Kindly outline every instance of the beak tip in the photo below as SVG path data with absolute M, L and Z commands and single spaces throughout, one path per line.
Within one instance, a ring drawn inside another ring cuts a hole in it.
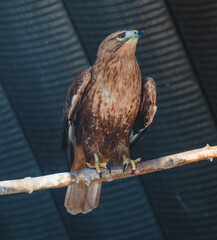
M 139 30 L 138 29 L 138 33 L 139 37 L 144 37 L 144 35 L 143 31 Z

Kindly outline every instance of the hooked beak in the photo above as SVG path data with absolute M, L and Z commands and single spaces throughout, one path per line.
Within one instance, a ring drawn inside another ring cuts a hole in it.
M 126 36 L 125 41 L 127 41 L 133 39 L 137 39 L 144 36 L 143 32 L 140 30 L 128 30 L 130 31 L 126 31 Z
M 144 36 L 143 32 L 140 30 L 133 30 L 135 35 L 137 38 L 142 37 Z

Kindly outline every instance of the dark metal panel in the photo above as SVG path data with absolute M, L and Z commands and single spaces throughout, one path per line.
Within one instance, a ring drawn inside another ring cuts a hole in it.
M 217 123 L 217 56 L 217 27 L 216 29 L 217 21 L 217 2 L 210 0 L 204 0 L 198 1 L 194 0 L 186 1 L 168 0 L 168 4 L 174 17 L 175 23 L 186 47 L 187 47 L 187 51 L 191 59 L 199 78 L 201 84 L 209 102 L 216 122 Z
M 72 28 L 61 2 L 57 0 L 50 1 L 38 1 L 34 2 L 22 1 L 12 1 L 7 8 L 2 7 L 0 11 L 1 32 L 0 59 L 1 64 L 0 73 L 9 96 L 23 125 L 36 156 L 43 167 L 44 174 L 56 171 L 62 171 L 66 169 L 62 154 L 60 150 L 62 109 L 66 91 L 76 73 L 89 65 L 81 48 L 75 33 Z M 16 2 L 16 7 L 13 6 Z
M 23 194 L 1 196 L 0 201 L 0 240 L 7 240 L 15 239 L 20 240 L 33 240 L 38 239 L 36 240 L 55 239 L 53 238 L 65 240 L 69 239 L 55 206 L 53 199 L 52 199 L 49 191 L 38 192 L 31 195 Z M 22 178 L 28 176 L 37 176 L 41 175 L 41 172 L 22 131 L 22 130 L 4 91 L 0 83 L 0 165 L 0 180 Z
M 89 65 L 89 58 L 94 62 L 99 43 L 109 34 L 119 29 L 130 28 L 140 28 L 144 30 L 145 37 L 140 43 L 137 50 L 137 54 L 143 75 L 148 75 L 156 78 L 158 89 L 158 112 L 153 125 L 148 131 L 144 140 L 135 149 L 134 154 L 146 159 L 204 145 L 208 142 L 212 143 L 216 142 L 216 132 L 210 113 L 198 84 L 197 76 L 192 68 L 187 55 L 171 18 L 163 1 L 144 0 L 74 1 L 64 0 L 64 7 L 61 2 L 56 0 L 42 0 L 36 1 L 15 0 L 11 1 L 2 1 L 0 5 L 0 75 L 10 100 L 22 125 L 31 147 L 43 172 L 47 173 L 63 171 L 67 168 L 60 152 L 61 110 L 67 88 L 76 73 L 85 67 Z M 98 209 L 87 215 L 71 216 L 65 213 L 63 206 L 64 190 L 53 190 L 55 200 L 72 238 L 81 239 L 173 239 L 205 239 L 216 239 L 216 196 L 214 187 L 217 182 L 216 175 L 216 164 L 200 163 L 174 170 L 152 174 L 139 178 L 134 178 L 107 184 L 104 184 L 102 198 Z M 10 227 L 10 220 L 7 216 L 5 211 L 1 211 L 7 224 L 2 225 L 2 233 L 6 234 L 6 226 Z M 21 227 L 18 223 L 17 230 L 26 229 L 25 224 Z M 8 239 L 16 239 L 16 236 L 8 236 Z M 46 209 L 46 203 L 40 203 Z M 15 199 L 9 196 L 4 199 Z M 53 222 L 50 226 L 56 228 Z M 61 239 L 57 233 L 56 239 Z M 62 231 L 63 226 L 58 228 Z

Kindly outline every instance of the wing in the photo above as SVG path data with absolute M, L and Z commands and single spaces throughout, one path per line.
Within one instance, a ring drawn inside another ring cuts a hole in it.
M 152 78 L 148 77 L 143 80 L 142 93 L 142 97 L 138 114 L 131 131 L 130 138 L 130 145 L 131 147 L 137 143 L 138 141 L 142 139 L 143 135 L 144 132 L 151 123 L 154 117 L 157 110 L 156 101 L 156 86 L 155 82 Z
M 63 112 L 63 120 L 62 141 L 62 149 L 63 153 L 67 155 L 67 161 L 70 168 L 73 160 L 73 144 L 75 141 L 74 128 L 74 124 L 73 124 L 76 118 L 76 114 L 79 108 L 83 98 L 85 90 L 91 78 L 91 67 L 89 68 L 84 70 L 79 73 L 75 78 L 70 86 L 68 90 L 64 107 Z

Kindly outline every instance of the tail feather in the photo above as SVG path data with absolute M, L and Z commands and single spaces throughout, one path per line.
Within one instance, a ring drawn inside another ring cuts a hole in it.
M 65 202 L 64 204 L 68 212 L 74 215 L 80 213 L 87 213 L 98 207 L 101 191 L 101 183 L 96 182 L 96 183 L 93 182 L 88 186 L 84 184 L 79 183 L 70 185 L 67 189 L 65 198 Z M 68 150 L 67 157 L 69 165 L 71 169 L 71 171 L 78 171 L 84 168 L 85 168 L 86 161 L 84 151 L 82 146 L 74 144 L 74 146 L 70 141 L 68 145 Z
M 68 212 L 74 215 L 79 213 L 83 213 L 85 214 L 93 210 L 93 209 L 98 207 L 100 197 L 101 189 L 101 183 L 95 182 L 97 183 L 92 183 L 88 186 L 87 186 L 83 184 L 75 184 L 68 186 L 66 193 L 65 200 L 65 204 L 64 204 Z

